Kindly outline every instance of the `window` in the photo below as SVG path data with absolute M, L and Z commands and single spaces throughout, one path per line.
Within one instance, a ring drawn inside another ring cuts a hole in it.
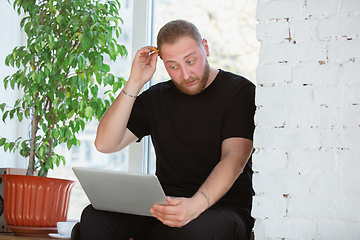
M 94 121 L 87 124 L 84 132 L 81 133 L 78 138 L 81 142 L 81 147 L 74 147 L 69 151 L 64 144 L 57 148 L 57 152 L 65 156 L 67 162 L 65 166 L 61 166 L 53 171 L 49 171 L 49 176 L 77 180 L 72 171 L 72 167 L 77 166 L 92 168 L 104 169 L 122 171 L 134 171 L 130 168 L 136 168 L 136 164 L 132 164 L 138 159 L 137 152 L 139 148 L 142 149 L 142 144 L 133 144 L 136 146 L 130 146 L 119 152 L 110 154 L 103 154 L 97 151 L 94 145 L 94 141 L 98 122 Z M 147 18 L 138 18 L 133 16 L 143 15 L 142 11 L 147 11 L 147 4 L 148 0 L 135 1 L 125 0 L 120 0 L 121 6 L 120 15 L 125 23 L 121 26 L 122 32 L 118 41 L 121 44 L 125 45 L 129 53 L 127 59 L 120 58 L 115 62 L 108 62 L 111 68 L 111 72 L 116 76 L 120 76 L 126 79 L 128 78 L 133 57 L 136 51 L 132 51 L 146 44 L 146 34 Z M 82 210 L 89 204 L 88 198 L 86 196 L 79 183 L 74 185 L 71 195 L 68 216 L 69 219 L 80 219 Z M 142 39 L 139 33 L 145 35 Z
M 209 64 L 213 67 L 233 72 L 243 76 L 254 82 L 256 78 L 256 67 L 258 63 L 258 55 L 260 44 L 256 38 L 255 30 L 257 22 L 255 19 L 256 0 L 243 1 L 231 0 L 224 0 L 220 1 L 216 0 L 153 0 L 153 12 L 152 16 L 153 28 L 152 39 L 153 45 L 156 45 L 156 36 L 158 31 L 166 22 L 177 19 L 182 19 L 187 20 L 195 24 L 204 38 L 208 40 L 210 51 Z M 151 83 L 154 84 L 169 79 L 168 75 L 163 65 L 161 59 L 157 66 L 157 71 Z M 148 145 L 148 173 L 155 173 L 155 154 L 151 142 Z

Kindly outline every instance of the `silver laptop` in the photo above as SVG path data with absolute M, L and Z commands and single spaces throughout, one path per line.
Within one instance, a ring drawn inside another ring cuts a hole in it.
M 152 216 L 149 209 L 155 204 L 168 205 L 164 192 L 156 176 L 155 175 L 134 173 L 123 172 L 103 170 L 73 167 L 73 170 L 88 198 L 95 209 L 109 211 L 148 216 Z

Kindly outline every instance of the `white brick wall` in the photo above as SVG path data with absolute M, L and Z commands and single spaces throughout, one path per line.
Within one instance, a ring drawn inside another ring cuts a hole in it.
M 260 52 L 260 60 L 257 71 L 257 87 L 256 100 L 257 110 L 255 118 L 256 126 L 254 144 L 257 150 L 254 156 L 254 188 L 256 192 L 253 202 L 253 215 L 256 219 L 255 230 L 255 239 L 284 239 L 288 240 L 299 239 L 351 240 L 360 238 L 360 37 L 360 0 L 259 0 L 256 17 L 259 21 L 257 28 L 257 36 L 262 45 Z

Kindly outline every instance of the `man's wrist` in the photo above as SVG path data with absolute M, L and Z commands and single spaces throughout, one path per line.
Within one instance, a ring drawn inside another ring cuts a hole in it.
M 128 97 L 132 98 L 136 98 L 140 91 L 143 86 L 137 82 L 132 80 L 129 78 L 121 92 Z
M 202 191 L 199 191 L 201 195 L 205 198 L 208 205 L 208 208 L 210 208 L 210 206 L 211 206 L 209 197 Z
M 124 90 L 122 90 L 123 93 L 128 96 L 132 98 L 138 98 L 136 97 L 138 96 L 129 94 Z

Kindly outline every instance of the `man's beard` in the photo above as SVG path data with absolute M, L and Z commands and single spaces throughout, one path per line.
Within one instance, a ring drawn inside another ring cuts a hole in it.
M 207 59 L 205 61 L 205 66 L 204 71 L 202 75 L 202 78 L 200 79 L 195 87 L 186 87 L 185 84 L 191 82 L 195 80 L 198 80 L 198 77 L 191 77 L 185 80 L 184 80 L 179 84 L 174 81 L 173 81 L 175 85 L 179 90 L 185 94 L 190 95 L 195 95 L 200 93 L 205 89 L 210 73 L 210 68 Z

